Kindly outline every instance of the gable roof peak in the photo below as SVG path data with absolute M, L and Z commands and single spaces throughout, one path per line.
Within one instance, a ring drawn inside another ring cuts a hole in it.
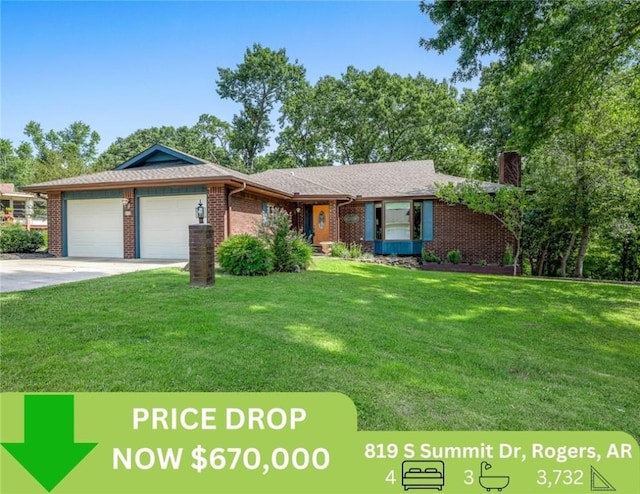
M 165 165 L 204 164 L 206 161 L 191 155 L 167 146 L 157 143 L 126 161 L 115 168 L 115 170 L 121 170 L 151 165 Z

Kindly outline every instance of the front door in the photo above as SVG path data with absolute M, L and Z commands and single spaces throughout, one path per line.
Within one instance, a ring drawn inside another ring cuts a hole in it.
M 320 242 L 329 241 L 330 239 L 329 216 L 329 205 L 315 205 L 313 208 L 313 232 L 314 230 L 313 244 L 319 244 Z

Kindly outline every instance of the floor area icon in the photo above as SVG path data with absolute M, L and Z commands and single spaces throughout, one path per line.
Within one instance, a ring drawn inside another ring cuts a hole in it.
M 483 461 L 480 466 L 480 475 L 478 479 L 480 486 L 484 488 L 488 492 L 496 489 L 499 493 L 508 486 L 510 481 L 510 476 L 503 475 L 501 476 L 487 475 L 487 471 L 491 469 L 492 465 L 485 461 Z
M 612 492 L 617 490 L 613 486 L 595 467 L 591 466 L 591 491 L 606 492 Z

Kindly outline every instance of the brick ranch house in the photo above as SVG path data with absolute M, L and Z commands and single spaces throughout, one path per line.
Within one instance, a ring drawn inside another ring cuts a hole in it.
M 366 251 L 378 254 L 416 255 L 425 247 L 443 257 L 449 250 L 460 249 L 464 261 L 497 263 L 501 261 L 507 243 L 513 243 L 511 236 L 494 217 L 473 212 L 462 205 L 448 205 L 434 197 L 436 183 L 463 182 L 463 178 L 436 173 L 432 161 L 413 161 L 295 169 L 274 169 L 252 175 L 244 174 L 161 145 L 155 145 L 112 170 L 25 186 L 26 191 L 44 193 L 48 196 L 49 252 L 55 256 L 164 259 L 188 259 L 188 225 L 196 223 L 195 210 L 201 200 L 205 206 L 207 221 L 213 226 L 215 247 L 229 235 L 254 232 L 256 225 L 271 207 L 284 207 L 292 216 L 293 228 L 303 233 L 315 244 L 336 241 L 360 243 Z M 519 177 L 519 159 L 501 159 L 500 177 Z M 501 185 L 493 183 L 482 183 L 489 194 Z

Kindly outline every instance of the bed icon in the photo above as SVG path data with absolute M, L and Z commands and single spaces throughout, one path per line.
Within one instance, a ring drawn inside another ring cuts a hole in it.
M 402 462 L 402 484 L 405 491 L 412 489 L 436 489 L 441 491 L 445 483 L 445 467 L 444 462 L 431 460 L 419 460 L 411 461 L 407 460 Z

